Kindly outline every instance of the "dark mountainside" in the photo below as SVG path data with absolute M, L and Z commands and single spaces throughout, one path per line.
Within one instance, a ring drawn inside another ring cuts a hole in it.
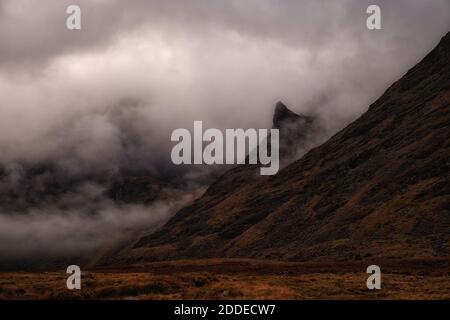
M 176 191 L 181 192 L 172 184 L 156 178 L 148 174 L 136 174 L 125 172 L 111 173 L 107 172 L 95 174 L 68 175 L 50 163 L 30 166 L 23 165 L 19 168 L 14 168 L 15 172 L 11 175 L 6 168 L 0 168 L 0 206 L 2 210 L 10 213 L 26 211 L 31 208 L 44 207 L 51 205 L 70 205 L 62 201 L 71 195 L 77 195 L 89 186 L 94 185 L 101 189 L 89 196 L 89 200 L 94 202 L 98 200 L 109 199 L 117 203 L 137 203 L 148 204 L 158 200 L 162 200 L 169 197 L 168 193 Z
M 73 207 L 74 202 L 69 203 L 65 200 L 84 194 L 86 202 L 94 203 L 100 201 L 108 200 L 118 204 L 150 204 L 156 201 L 173 198 L 177 194 L 181 194 L 191 191 L 188 183 L 204 184 L 204 181 L 184 181 L 183 172 L 177 171 L 173 167 L 163 166 L 157 163 L 150 163 L 147 168 L 132 168 L 132 159 L 139 158 L 139 154 L 134 150 L 142 146 L 135 140 L 139 140 L 128 127 L 124 126 L 121 130 L 123 152 L 119 156 L 119 164 L 112 166 L 105 164 L 104 168 L 89 167 L 87 162 L 81 170 L 75 165 L 68 166 L 60 159 L 48 159 L 37 162 L 20 160 L 0 164 L 0 212 L 10 214 L 26 212 L 33 208 L 62 207 Z M 213 176 L 203 178 L 210 182 Z M 70 151 L 65 156 L 70 159 Z
M 358 119 L 323 144 L 271 177 L 262 179 L 248 179 L 244 165 L 224 175 L 198 200 L 178 212 L 162 229 L 137 241 L 135 245 L 110 258 L 108 264 L 127 264 L 135 262 L 189 258 L 236 257 L 306 261 L 354 260 L 370 258 L 422 258 L 450 256 L 450 33 L 448 33 L 434 50 L 391 87 Z M 243 178 L 239 179 L 240 170 L 244 171 Z

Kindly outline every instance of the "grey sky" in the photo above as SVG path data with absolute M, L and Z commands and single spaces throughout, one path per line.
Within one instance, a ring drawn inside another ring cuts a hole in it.
M 450 2 L 446 0 L 353 1 L 197 0 L 172 1 L 140 0 L 0 0 L 0 162 L 56 160 L 71 168 L 115 166 L 122 160 L 125 150 L 130 160 L 142 166 L 166 159 L 170 148 L 170 132 L 177 127 L 192 127 L 193 120 L 204 120 L 209 127 L 229 128 L 246 127 L 269 127 L 274 104 L 278 100 L 283 100 L 296 111 L 316 114 L 323 118 L 331 134 L 361 114 L 384 90 L 424 56 L 450 28 Z M 65 28 L 66 6 L 76 3 L 82 7 L 82 31 L 70 31 Z M 369 4 L 379 4 L 382 10 L 382 31 L 370 31 L 365 28 L 366 9 Z

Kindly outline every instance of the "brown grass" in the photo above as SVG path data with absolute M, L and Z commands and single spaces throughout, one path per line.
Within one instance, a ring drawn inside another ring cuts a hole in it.
M 7 299 L 450 299 L 450 275 L 447 262 L 434 262 L 428 263 L 409 261 L 413 264 L 408 268 L 408 262 L 393 262 L 382 267 L 382 290 L 370 291 L 365 286 L 367 275 L 363 264 L 317 264 L 266 262 L 247 260 L 188 260 L 182 261 L 149 264 L 121 270 L 117 269 L 94 270 L 82 276 L 82 289 L 73 291 L 66 289 L 66 276 L 65 272 L 24 272 L 0 273 L 0 299 Z

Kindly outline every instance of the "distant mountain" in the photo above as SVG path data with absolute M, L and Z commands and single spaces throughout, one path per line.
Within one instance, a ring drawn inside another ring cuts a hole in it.
M 444 256 L 450 256 L 450 32 L 423 60 L 396 82 L 359 118 L 319 147 L 313 149 L 301 158 L 283 169 L 275 176 L 260 178 L 250 175 L 247 166 L 240 166 L 226 173 L 216 181 L 202 197 L 180 211 L 160 230 L 142 238 L 132 246 L 111 257 L 107 263 L 130 263 L 144 261 L 188 258 L 239 257 L 292 260 L 355 260 L 369 258 L 410 258 Z M 309 120 L 297 116 L 279 103 L 274 120 L 274 126 L 281 126 L 280 119 L 301 119 L 304 125 L 309 126 Z
M 158 200 L 164 200 L 182 191 L 172 183 L 156 178 L 150 174 L 142 173 L 133 173 L 123 170 L 116 172 L 107 171 L 87 174 L 78 174 L 68 173 L 51 163 L 31 165 L 15 165 L 14 168 L 0 167 L 0 209 L 11 213 L 18 212 L 25 212 L 32 208 L 46 207 L 51 206 L 69 208 L 77 205 L 71 198 L 83 200 L 83 205 L 87 201 L 94 205 L 96 201 L 110 200 L 117 203 L 133 203 L 148 204 Z

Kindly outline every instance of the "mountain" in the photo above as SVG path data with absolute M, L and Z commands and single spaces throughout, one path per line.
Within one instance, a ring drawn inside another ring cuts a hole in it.
M 273 119 L 273 128 L 282 130 L 291 126 L 310 125 L 314 122 L 314 118 L 309 116 L 301 115 L 297 114 L 289 109 L 287 107 L 283 102 L 280 101 L 276 103 Z M 307 132 L 303 131 L 299 130 L 298 133 L 303 135 Z
M 24 165 L 16 164 L 12 166 L 0 167 L 0 209 L 9 212 L 24 212 L 33 208 L 44 208 L 50 206 L 58 206 L 66 208 L 72 207 L 77 204 L 69 199 L 81 195 L 85 198 L 81 199 L 84 205 L 87 200 L 92 204 L 101 201 L 110 200 L 118 204 L 129 203 L 149 204 L 157 200 L 164 200 L 176 194 L 181 193 L 181 189 L 174 184 L 157 178 L 147 173 L 136 173 L 125 170 L 119 170 L 115 172 L 106 171 L 87 174 L 78 174 L 68 173 L 50 162 L 32 165 Z
M 280 154 L 280 160 L 281 164 L 288 162 L 300 152 L 304 149 L 308 147 L 309 138 L 316 135 L 320 130 L 320 124 L 312 117 L 295 113 L 286 107 L 282 102 L 278 102 L 275 107 L 273 119 L 273 127 L 280 130 L 279 150 Z M 265 176 L 260 176 L 259 165 L 241 164 L 227 171 L 211 184 L 207 190 L 204 196 L 212 196 L 216 198 L 226 197 L 231 192 L 235 191 L 249 183 L 265 179 Z M 268 148 L 270 151 L 270 139 L 268 139 Z M 246 158 L 246 163 L 249 161 Z
M 290 163 L 293 160 L 303 154 L 305 150 L 311 148 L 312 145 L 317 145 L 316 137 L 321 137 L 321 125 L 317 119 L 313 117 L 295 113 L 285 106 L 280 100 L 275 107 L 273 119 L 273 129 L 280 129 L 280 160 L 282 164 Z
M 205 194 L 191 205 L 182 209 L 160 230 L 142 238 L 133 245 L 118 253 L 107 262 L 113 264 L 188 258 L 237 257 L 302 261 L 339 260 L 356 260 L 370 258 L 422 258 L 450 256 L 450 32 L 425 58 L 390 87 L 362 116 L 325 142 L 281 170 L 274 176 L 259 178 L 249 177 L 247 166 L 240 166 L 224 174 L 208 190 Z M 297 119 L 286 107 L 278 103 L 273 126 L 279 126 L 279 118 Z

